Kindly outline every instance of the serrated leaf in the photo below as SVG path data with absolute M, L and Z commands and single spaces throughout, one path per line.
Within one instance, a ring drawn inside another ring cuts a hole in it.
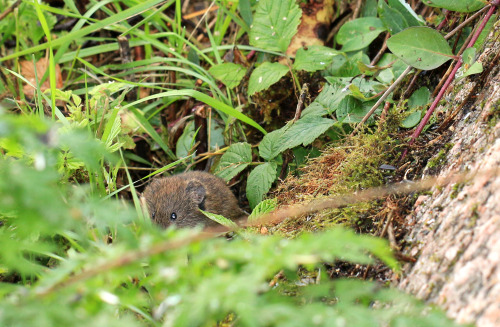
M 246 73 L 246 69 L 242 66 L 237 64 L 231 63 L 224 63 L 213 66 L 209 69 L 209 73 L 215 78 L 223 83 L 229 88 L 234 88 L 239 84 Z
M 451 11 L 464 12 L 473 12 L 478 10 L 482 8 L 486 5 L 486 2 L 481 0 L 451 0 L 453 1 L 447 0 L 421 0 L 424 4 L 429 6 L 443 8 Z
M 253 19 L 253 23 L 251 27 L 249 38 L 250 45 L 272 51 L 277 51 L 286 52 L 292 38 L 297 32 L 302 13 L 295 0 L 261 0 L 258 4 Z
M 277 165 L 271 162 L 266 162 L 252 170 L 248 177 L 246 191 L 249 202 L 251 208 L 255 208 L 258 203 L 262 201 L 263 196 L 269 191 L 273 183 L 276 178 L 277 172 L 276 173 Z
M 236 143 L 231 145 L 221 158 L 217 167 L 214 174 L 227 181 L 231 179 L 248 166 L 252 161 L 252 157 L 251 148 L 250 144 L 246 143 Z
M 384 25 L 388 29 L 392 35 L 396 34 L 409 27 L 409 25 L 403 15 L 399 11 L 395 9 L 390 7 L 384 0 L 379 0 L 378 6 L 377 8 L 378 14 Z
M 313 72 L 318 70 L 322 70 L 329 66 L 332 62 L 334 57 L 340 54 L 339 52 L 331 48 L 323 46 L 315 45 L 311 45 L 307 49 L 301 48 L 297 50 L 293 67 L 296 70 L 304 70 L 309 72 Z
M 425 21 L 415 13 L 409 4 L 404 0 L 389 0 L 388 3 L 390 7 L 397 10 L 402 14 L 409 26 L 421 26 L 425 25 Z
M 291 125 L 286 125 L 279 129 L 265 135 L 258 147 L 259 151 L 259 155 L 265 160 L 269 161 L 276 157 L 280 152 L 280 142 L 281 138 L 286 130 Z
M 300 145 L 307 146 L 315 140 L 322 134 L 335 124 L 334 120 L 313 115 L 308 115 L 295 122 L 292 126 L 288 128 L 280 139 L 280 145 L 279 152 L 282 152 Z
M 359 18 L 348 22 L 342 25 L 337 34 L 336 39 L 339 44 L 343 45 L 342 51 L 346 52 L 358 50 L 365 48 L 381 33 L 386 30 L 379 18 L 373 17 L 366 17 L 362 18 Z
M 404 119 L 401 123 L 401 127 L 406 128 L 412 128 L 418 124 L 420 122 L 421 118 L 421 112 L 422 111 L 418 110 L 412 113 Z
M 288 67 L 285 66 L 279 63 L 264 62 L 264 63 L 255 69 L 252 73 L 249 80 L 248 90 L 248 94 L 251 95 L 266 89 L 272 85 L 280 80 L 288 71 Z
M 426 27 L 411 27 L 393 36 L 387 40 L 387 45 L 391 52 L 409 65 L 418 69 L 427 70 L 435 69 L 453 57 L 451 49 L 447 42 L 441 34 L 433 29 Z
M 360 122 L 363 118 L 369 111 L 375 103 L 375 101 L 367 101 L 363 102 L 359 100 L 352 96 L 347 96 L 340 104 L 336 113 L 338 121 L 345 123 L 356 123 Z M 374 120 L 372 118 L 369 123 Z
M 276 209 L 277 205 L 277 201 L 276 197 L 271 199 L 267 199 L 262 201 L 255 207 L 251 213 L 248 218 L 248 222 L 252 222 L 259 218 L 259 217 Z
M 328 84 L 326 84 L 323 89 L 313 102 L 308 107 L 304 109 L 301 115 L 301 119 L 309 115 L 319 116 L 323 116 L 335 112 L 339 104 L 345 96 L 350 94 L 349 88 L 338 87 Z
M 231 220 L 221 215 L 216 214 L 199 209 L 206 217 L 226 227 L 231 228 L 238 228 L 238 225 Z

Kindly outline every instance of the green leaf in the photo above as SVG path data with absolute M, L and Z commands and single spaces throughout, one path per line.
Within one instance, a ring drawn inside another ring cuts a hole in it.
M 310 144 L 335 124 L 334 120 L 313 115 L 307 115 L 297 121 L 290 127 L 286 130 L 280 139 L 280 145 L 279 152 L 282 152 L 288 149 L 301 145 L 306 146 Z
M 418 124 L 420 122 L 421 118 L 421 112 L 422 111 L 418 110 L 412 113 L 404 119 L 401 123 L 401 127 L 406 128 L 412 128 Z
M 248 177 L 246 191 L 249 202 L 251 208 L 255 208 L 258 203 L 262 201 L 263 196 L 269 191 L 277 175 L 276 168 L 277 170 L 277 165 L 272 162 L 266 162 L 252 170 Z
M 476 56 L 476 50 L 474 47 L 470 47 L 465 50 L 462 55 L 462 59 L 464 64 L 471 65 L 474 63 Z
M 323 89 L 313 102 L 308 107 L 304 109 L 301 115 L 301 118 L 305 117 L 309 115 L 323 116 L 327 114 L 331 114 L 337 110 L 339 104 L 346 95 L 350 94 L 349 88 L 337 87 L 330 84 L 326 84 Z
M 429 89 L 426 87 L 421 87 L 412 94 L 408 101 L 408 108 L 413 109 L 420 106 L 424 106 L 428 104 L 430 100 L 430 94 L 431 96 Z
M 409 26 L 421 26 L 425 25 L 425 21 L 413 11 L 409 4 L 407 4 L 405 0 L 389 0 L 388 3 L 390 7 L 397 10 L 402 14 Z
M 248 90 L 248 94 L 251 95 L 266 89 L 273 84 L 279 81 L 288 71 L 288 67 L 285 66 L 279 63 L 264 62 L 252 72 L 249 81 Z
M 378 9 L 378 14 L 385 27 L 389 30 L 392 35 L 400 32 L 409 26 L 409 25 L 403 15 L 399 11 L 395 9 L 390 7 L 384 0 L 379 0 L 378 6 L 377 11 Z
M 342 51 L 346 52 L 358 50 L 365 48 L 381 33 L 386 30 L 380 19 L 373 17 L 366 17 L 364 18 L 359 18 L 348 22 L 343 25 L 342 26 L 337 34 L 336 39 L 339 44 L 343 45 Z
M 393 36 L 387 40 L 387 45 L 390 51 L 406 63 L 418 69 L 427 70 L 435 69 L 453 57 L 451 49 L 447 42 L 441 34 L 433 29 L 426 27 L 411 27 Z
M 460 80 L 468 76 L 475 74 L 481 73 L 483 72 L 483 68 L 482 63 L 478 62 L 474 62 L 461 76 L 458 76 L 465 67 L 462 67 L 460 68 L 458 73 L 457 74 L 457 80 Z
M 264 134 L 268 133 L 258 124 L 253 120 L 232 107 L 208 95 L 198 91 L 190 89 L 183 89 L 181 90 L 175 90 L 154 94 L 131 103 L 126 105 L 121 109 L 125 109 L 147 101 L 165 97 L 190 96 L 224 113 L 241 121 L 254 127 L 259 130 Z
M 204 215 L 213 221 L 214 221 L 226 227 L 231 228 L 238 228 L 238 225 L 231 220 L 221 215 L 216 214 L 199 209 Z
M 246 143 L 235 143 L 230 146 L 227 151 L 223 154 L 215 171 L 215 175 L 227 181 L 231 179 L 248 166 L 252 161 L 252 157 L 251 148 L 250 144 Z
M 346 96 L 341 102 L 337 111 L 336 112 L 337 118 L 340 122 L 347 123 L 357 123 L 361 121 L 375 103 L 375 101 L 369 101 L 363 102 L 357 99 L 353 96 Z
M 290 127 L 289 123 L 283 127 L 279 129 L 269 133 L 263 138 L 258 147 L 259 151 L 259 155 L 266 160 L 269 161 L 271 160 L 281 153 L 280 148 L 280 141 L 285 131 Z
M 259 217 L 276 209 L 277 205 L 277 201 L 276 197 L 271 199 L 267 199 L 262 201 L 255 207 L 251 213 L 248 218 L 248 222 L 252 222 L 258 219 Z
M 446 0 L 421 0 L 424 4 L 429 6 L 443 8 L 451 11 L 464 12 L 473 12 L 478 10 L 485 6 L 487 2 L 480 0 L 452 0 L 454 1 Z
M 223 83 L 229 88 L 233 88 L 239 85 L 240 82 L 246 73 L 246 69 L 242 66 L 237 64 L 231 63 L 224 63 L 213 66 L 208 70 L 210 74 Z
M 258 4 L 255 12 L 250 32 L 249 39 L 250 45 L 268 50 L 285 52 L 287 49 L 293 36 L 297 33 L 297 29 L 300 22 L 302 12 L 294 0 L 261 0 Z
M 339 52 L 331 48 L 323 46 L 315 45 L 311 45 L 307 49 L 301 48 L 297 50 L 293 67 L 296 70 L 304 70 L 310 72 L 326 69 L 324 68 L 327 67 L 332 63 L 334 57 L 340 54 Z

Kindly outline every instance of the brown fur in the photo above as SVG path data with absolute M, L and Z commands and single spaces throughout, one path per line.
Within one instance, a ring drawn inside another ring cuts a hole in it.
M 243 218 L 246 214 L 239 208 L 237 200 L 231 191 L 223 180 L 209 173 L 198 171 L 192 171 L 154 180 L 144 191 L 144 195 L 150 215 L 154 222 L 166 228 L 172 224 L 182 227 L 193 227 L 197 225 L 212 226 L 218 225 L 201 213 L 199 209 L 223 216 L 230 219 L 236 219 Z

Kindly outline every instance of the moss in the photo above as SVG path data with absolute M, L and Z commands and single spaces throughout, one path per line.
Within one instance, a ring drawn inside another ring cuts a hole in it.
M 444 146 L 444 148 L 439 151 L 437 155 L 430 159 L 427 164 L 427 167 L 431 169 L 435 168 L 440 166 L 446 162 L 446 156 L 449 151 L 453 146 L 453 144 L 449 143 Z
M 450 194 L 450 199 L 455 199 L 458 195 L 458 194 L 462 189 L 464 187 L 464 183 L 455 183 L 452 188 L 452 192 Z
M 389 136 L 388 130 L 396 130 L 399 125 L 400 121 L 396 115 L 390 113 L 385 121 L 384 129 L 372 133 L 368 132 L 358 134 L 331 145 L 318 157 L 313 159 L 302 170 L 300 177 L 290 176 L 281 184 L 275 192 L 279 205 L 288 205 L 334 195 L 346 194 L 373 187 L 383 185 L 388 173 L 378 168 L 383 164 L 391 164 L 397 157 L 397 142 Z M 371 201 L 323 211 L 317 214 L 286 220 L 276 227 L 273 231 L 288 237 L 292 237 L 304 230 L 314 231 L 324 229 L 333 225 L 342 224 L 366 232 L 371 232 L 374 224 L 372 218 L 379 214 L 381 203 L 377 201 Z
M 475 226 L 476 226 L 479 215 L 478 210 L 479 204 L 476 203 L 471 209 L 471 215 L 467 225 L 468 228 L 472 228 Z

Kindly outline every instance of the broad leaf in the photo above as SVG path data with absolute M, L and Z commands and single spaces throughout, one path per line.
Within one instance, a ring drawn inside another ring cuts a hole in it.
M 297 33 L 297 29 L 300 22 L 302 12 L 294 0 L 260 0 L 257 6 L 253 19 L 253 23 L 251 27 L 249 38 L 250 45 L 273 51 L 278 51 L 285 52 L 287 49 L 293 36 Z
M 459 76 L 460 72 L 461 74 L 464 68 L 465 70 L 465 67 L 461 67 L 458 72 L 457 75 L 457 80 L 460 80 L 466 77 L 474 74 L 478 74 L 483 72 L 483 68 L 482 63 L 476 61 L 467 69 L 466 70 L 463 74 Z
M 276 156 L 280 154 L 280 141 L 285 131 L 290 127 L 289 123 L 283 127 L 270 133 L 266 134 L 258 146 L 259 150 L 259 155 L 266 160 L 269 161 L 276 157 Z
M 200 209 L 201 212 L 208 218 L 226 227 L 231 228 L 238 228 L 238 226 L 236 223 L 229 219 L 221 215 L 215 214 L 210 212 L 204 211 Z
M 245 75 L 247 70 L 242 66 L 237 64 L 231 63 L 223 63 L 210 67 L 209 72 L 215 78 L 219 80 L 223 83 L 229 88 L 233 88 L 237 86 Z
M 266 162 L 252 170 L 248 177 L 246 191 L 249 202 L 251 208 L 254 208 L 258 203 L 262 201 L 263 196 L 269 191 L 273 183 L 276 178 L 277 172 L 276 173 L 277 165 L 271 162 Z
M 424 106 L 428 104 L 430 100 L 430 94 L 431 96 L 429 89 L 426 87 L 421 87 L 412 94 L 408 101 L 408 107 L 411 109 L 421 106 Z
M 412 128 L 417 125 L 420 121 L 422 117 L 421 114 L 421 112 L 422 111 L 418 110 L 412 113 L 404 119 L 401 123 L 401 127 L 406 128 Z
M 251 148 L 250 144 L 246 143 L 236 143 L 231 145 L 221 158 L 215 172 L 216 175 L 225 180 L 228 181 L 238 174 L 240 172 L 246 168 L 252 161 L 252 157 Z
M 313 102 L 308 107 L 304 109 L 301 115 L 302 118 L 310 115 L 321 116 L 333 113 L 337 108 L 339 104 L 345 96 L 351 92 L 347 88 L 335 87 L 329 84 L 326 84 L 323 89 Z
M 346 52 L 358 50 L 365 48 L 381 33 L 386 30 L 380 19 L 373 17 L 366 17 L 364 18 L 359 18 L 348 22 L 343 25 L 342 26 L 337 34 L 336 39 L 339 44 L 343 45 L 342 51 Z
M 311 45 L 307 49 L 301 48 L 297 50 L 293 67 L 296 70 L 304 70 L 310 72 L 312 72 L 324 69 L 331 64 L 335 56 L 339 55 L 339 52 L 331 48 L 323 46 L 315 45 Z
M 416 68 L 424 70 L 429 70 L 437 68 L 447 61 L 451 59 L 453 55 L 450 47 L 447 42 L 441 34 L 433 29 L 425 27 L 411 27 L 393 36 L 387 40 L 387 45 L 390 51 L 406 63 Z
M 273 198 L 274 199 L 267 199 L 262 201 L 255 207 L 251 213 L 248 218 L 248 222 L 250 222 L 254 221 L 259 218 L 259 217 L 276 209 L 277 205 L 277 199 Z
M 378 14 L 384 25 L 388 29 L 392 35 L 396 34 L 400 32 L 409 26 L 409 25 L 403 15 L 397 10 L 391 7 L 383 0 L 379 0 L 378 9 Z
M 335 124 L 334 120 L 313 115 L 307 115 L 296 122 L 289 128 L 284 133 L 280 140 L 280 153 L 286 150 L 300 145 L 307 146 L 315 140 L 322 134 Z
M 357 123 L 361 121 L 375 103 L 375 101 L 369 101 L 363 102 L 359 100 L 352 96 L 347 96 L 342 100 L 336 113 L 337 118 L 340 122 L 347 123 Z M 371 123 L 371 121 L 368 122 Z
M 486 5 L 486 1 L 478 0 L 451 0 L 453 1 L 447 0 L 421 0 L 424 4 L 429 6 L 443 8 L 451 11 L 464 12 L 471 12 L 476 11 L 480 9 Z
M 279 63 L 264 62 L 252 72 L 249 81 L 248 90 L 248 94 L 251 95 L 266 89 L 273 84 L 279 81 L 288 71 L 288 67 L 285 66 Z
M 407 5 L 406 0 L 389 0 L 388 3 L 390 7 L 397 10 L 402 14 L 409 26 L 421 26 L 425 25 L 425 21 L 415 13 L 408 3 Z

